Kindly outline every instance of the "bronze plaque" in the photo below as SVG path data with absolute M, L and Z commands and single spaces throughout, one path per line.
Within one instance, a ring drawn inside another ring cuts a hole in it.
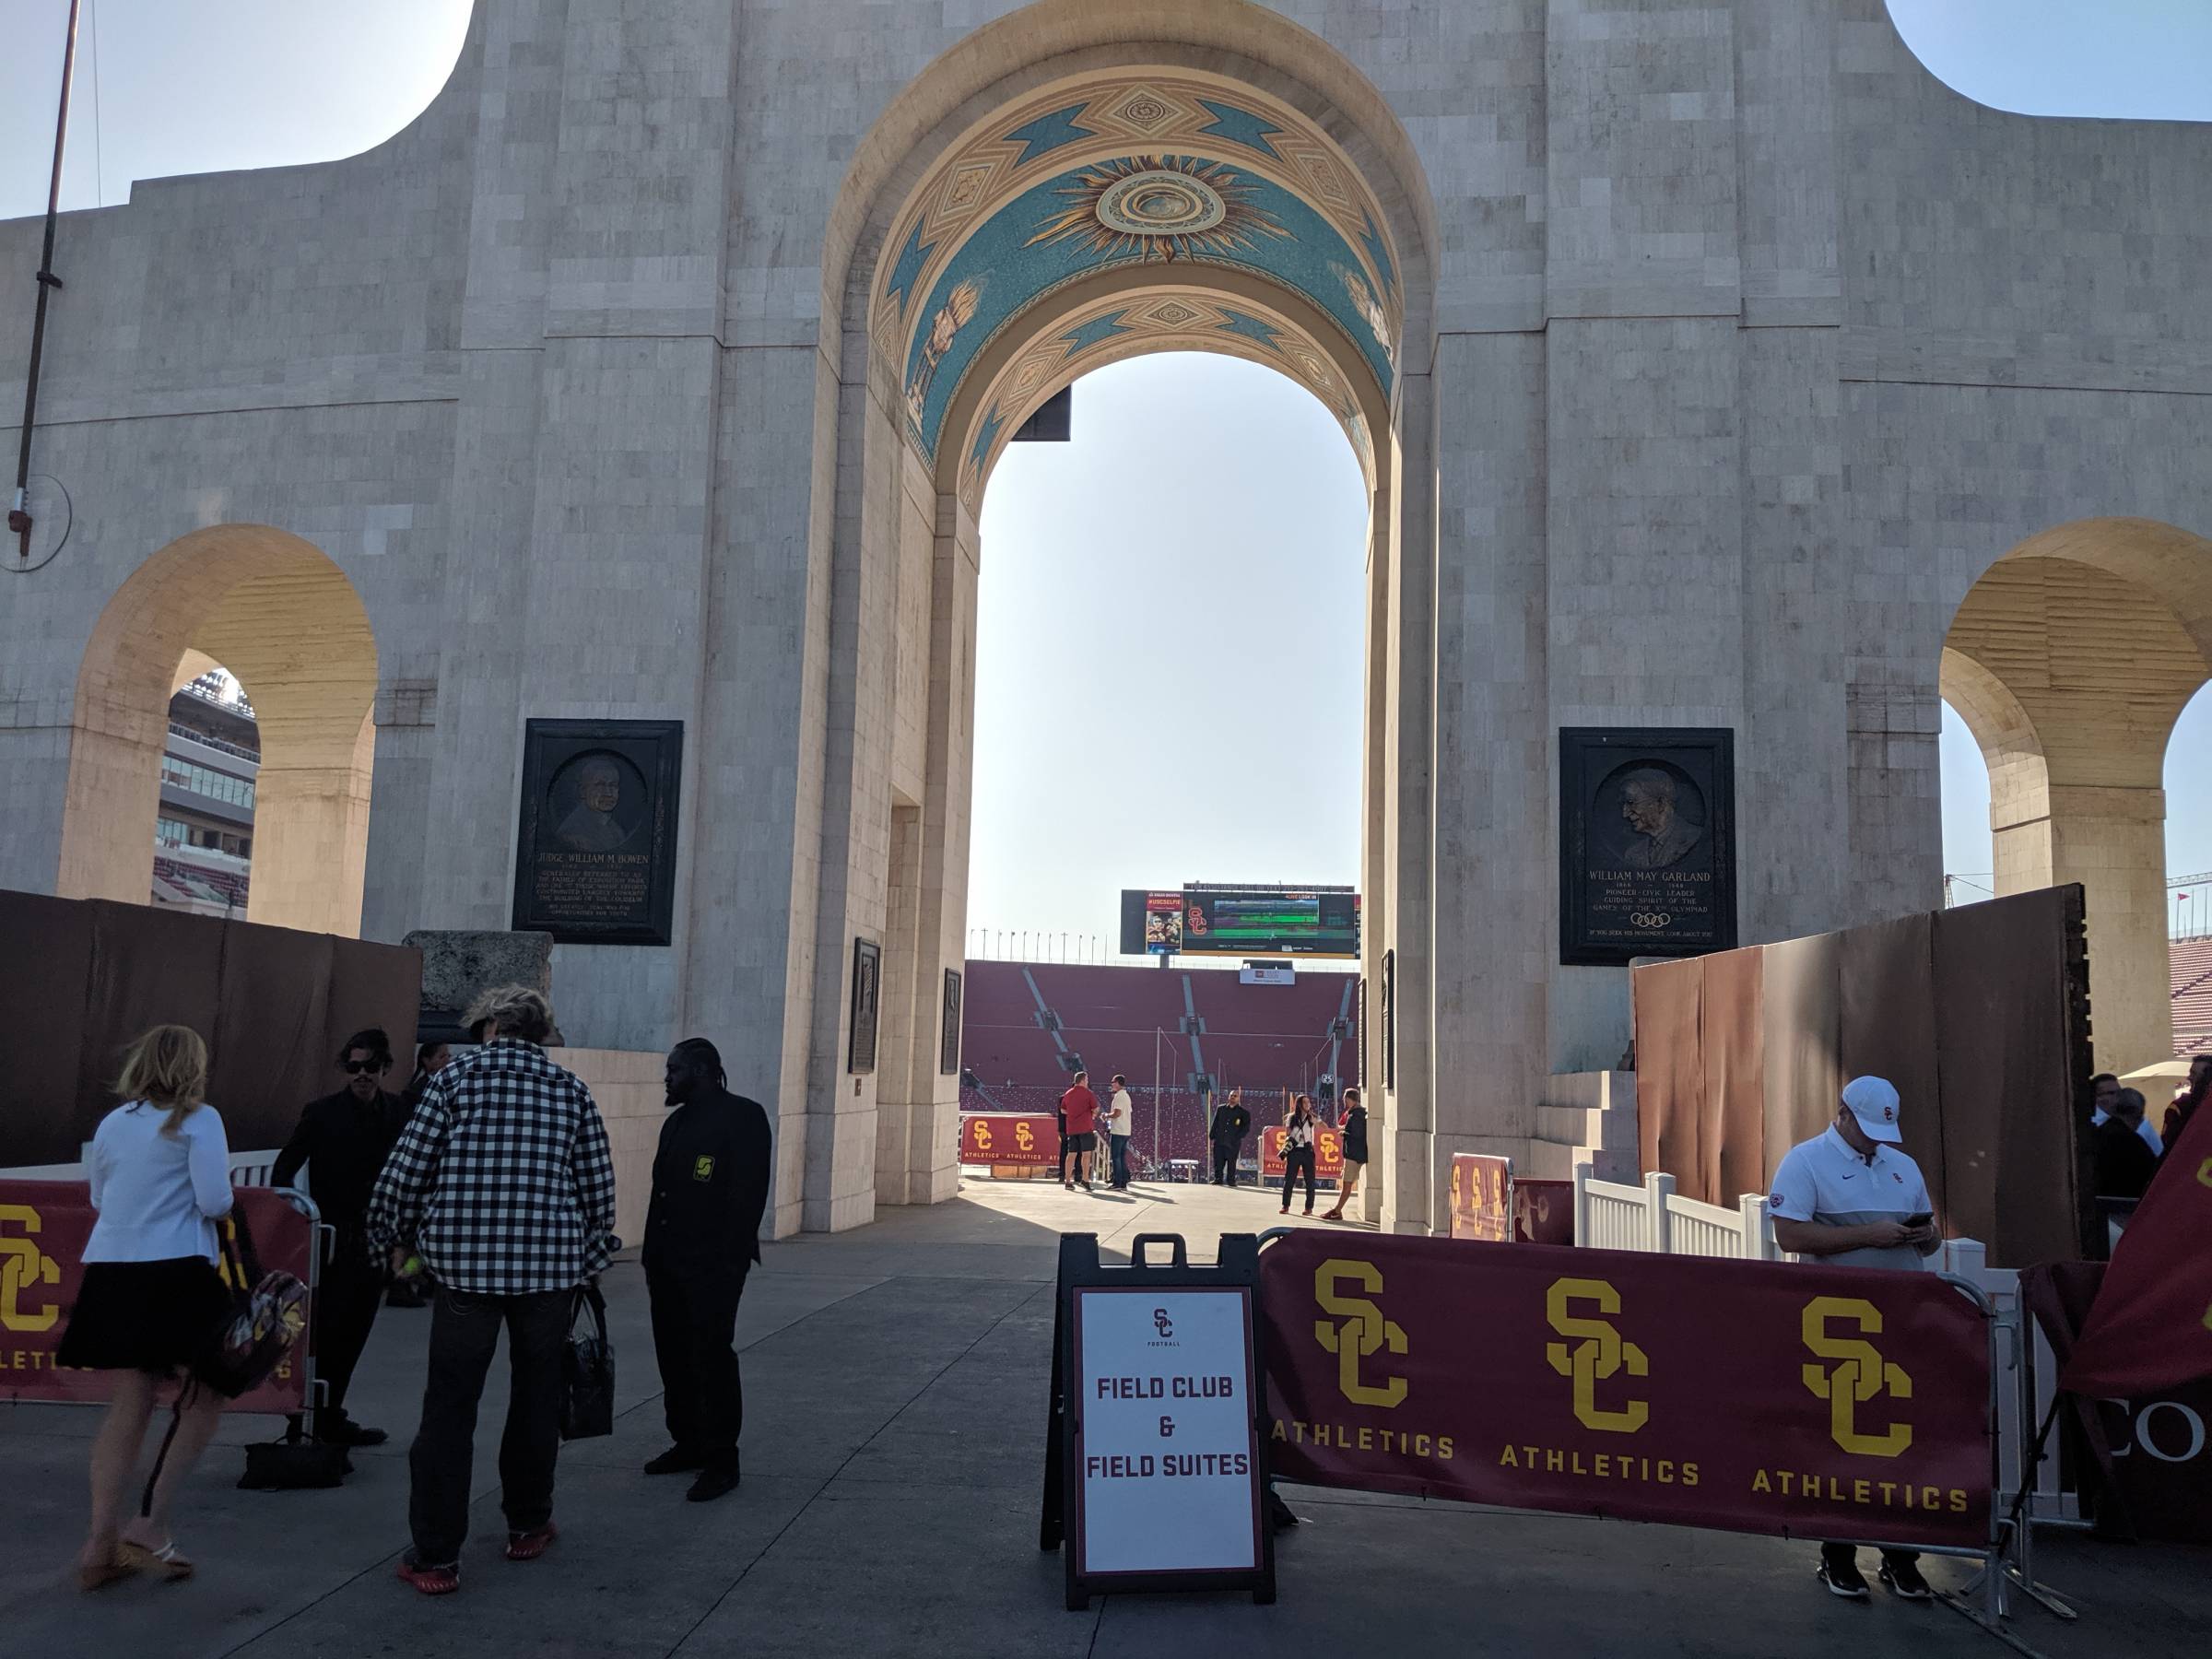
M 857 1075 L 873 1073 L 877 1066 L 881 961 L 881 947 L 877 943 L 863 938 L 854 939 L 849 1033 L 848 1073 Z
M 959 971 L 946 969 L 944 975 L 940 1064 L 941 1075 L 952 1076 L 958 1074 L 961 1038 L 962 995 L 962 976 Z
M 1562 728 L 1560 735 L 1560 961 L 1567 964 L 1621 965 L 1638 958 L 1690 956 L 1734 948 L 1737 943 L 1733 787 L 1733 732 L 1724 728 Z
M 543 930 L 561 943 L 667 946 L 671 941 L 682 737 L 681 722 L 530 720 L 526 725 L 512 924 L 516 930 Z

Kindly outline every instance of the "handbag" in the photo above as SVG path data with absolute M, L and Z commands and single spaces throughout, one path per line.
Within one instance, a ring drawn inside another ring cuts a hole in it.
M 308 1291 L 295 1276 L 280 1270 L 262 1271 L 243 1210 L 235 1206 L 221 1229 L 224 1276 L 232 1294 L 232 1308 L 196 1372 L 208 1385 L 234 1399 L 265 1381 L 307 1328 Z
M 613 1434 L 615 1372 L 615 1357 L 606 1329 L 605 1300 L 594 1283 L 579 1287 L 572 1301 L 571 1324 L 563 1359 L 563 1387 L 559 1428 L 563 1441 Z M 578 1322 L 587 1307 L 592 1315 L 592 1329 L 579 1332 Z

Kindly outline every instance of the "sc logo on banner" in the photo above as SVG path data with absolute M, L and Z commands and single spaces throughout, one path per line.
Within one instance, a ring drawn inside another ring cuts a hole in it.
M 1896 1399 L 1912 1397 L 1911 1377 L 1865 1337 L 1882 1331 L 1882 1314 L 1872 1302 L 1859 1299 L 1819 1296 L 1805 1305 L 1801 1324 L 1805 1347 L 1834 1363 L 1831 1368 L 1807 1362 L 1801 1367 L 1804 1384 L 1812 1394 L 1830 1402 L 1830 1436 L 1843 1451 L 1860 1455 L 1896 1457 L 1911 1447 L 1913 1430 L 1909 1423 L 1894 1422 L 1878 1433 L 1861 1428 L 1857 1409 L 1886 1392 Z M 1852 1320 L 1862 1335 L 1830 1335 L 1830 1320 Z
M 1382 1271 L 1370 1262 L 1332 1259 L 1321 1263 L 1315 1273 L 1315 1295 L 1318 1305 L 1342 1322 L 1315 1321 L 1314 1337 L 1324 1350 L 1337 1355 L 1339 1390 L 1353 1403 L 1387 1408 L 1398 1406 L 1406 1396 L 1407 1382 L 1403 1376 L 1394 1376 L 1379 1385 L 1362 1381 L 1362 1360 L 1384 1349 L 1402 1356 L 1407 1352 L 1407 1341 L 1402 1327 L 1386 1318 L 1368 1296 L 1338 1292 L 1338 1281 L 1349 1279 L 1371 1295 L 1382 1289 Z
M 60 1283 L 60 1265 L 42 1253 L 31 1238 L 0 1235 L 0 1328 L 21 1333 L 41 1333 L 53 1328 L 59 1319 L 59 1306 L 51 1300 L 33 1305 L 25 1298 L 40 1285 Z M 28 1235 L 41 1231 L 41 1220 L 36 1209 L 23 1205 L 0 1205 L 0 1226 L 15 1223 Z
M 1572 1304 L 1583 1301 L 1594 1303 L 1597 1315 L 1618 1315 L 1621 1302 L 1617 1289 L 1606 1281 L 1565 1277 L 1552 1283 L 1546 1300 L 1550 1328 L 1565 1336 L 1582 1338 L 1571 1348 L 1564 1341 L 1547 1344 L 1547 1359 L 1558 1373 L 1571 1378 L 1573 1407 L 1577 1419 L 1588 1429 L 1630 1434 L 1641 1429 L 1649 1418 L 1649 1401 L 1630 1399 L 1618 1408 L 1604 1408 L 1597 1402 L 1597 1384 L 1625 1370 L 1630 1377 L 1648 1376 L 1648 1359 L 1640 1346 L 1624 1340 L 1607 1317 L 1575 1314 Z

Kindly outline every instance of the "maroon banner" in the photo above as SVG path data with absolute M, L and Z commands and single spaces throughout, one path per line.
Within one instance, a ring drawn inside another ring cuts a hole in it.
M 2212 1111 L 2199 1111 L 2171 1145 L 2118 1243 L 2074 1351 L 2062 1371 L 2060 1386 L 2077 1394 L 2142 1398 L 2212 1374 L 2212 1253 L 2205 1242 L 2212 1237 Z
M 1343 1144 L 1340 1130 L 1324 1124 L 1315 1130 L 1316 1179 L 1341 1180 L 1344 1171 Z M 1263 1125 L 1261 1138 L 1261 1175 L 1263 1180 L 1280 1178 L 1286 1172 L 1282 1151 L 1286 1131 L 1282 1124 Z
M 1489 1241 L 1512 1241 L 1515 1237 L 1511 1159 L 1499 1156 L 1459 1154 L 1453 1158 L 1451 1168 L 1451 1238 Z
M 1525 1245 L 1504 1251 L 1463 1252 L 1438 1239 L 1347 1237 L 1302 1231 L 1272 1242 L 1262 1253 L 1260 1313 L 1265 1323 L 1273 1473 L 1293 1481 L 1747 1532 L 1979 1548 L 1990 1538 L 1993 1471 L 1988 1336 L 1981 1310 L 1936 1276 Z
M 82 1254 L 96 1218 L 85 1182 L 0 1180 L 0 1395 L 14 1400 L 100 1402 L 109 1395 L 107 1372 L 57 1367 L 53 1360 L 83 1275 Z M 310 1282 L 315 1226 L 273 1188 L 236 1188 L 233 1202 L 243 1211 L 261 1265 Z M 291 1414 L 304 1409 L 309 1340 L 305 1332 L 268 1380 L 225 1407 L 233 1411 Z
M 960 1162 L 974 1165 L 1024 1165 L 1051 1168 L 1059 1161 L 1060 1144 L 1056 1120 L 1049 1114 L 964 1114 L 961 1119 Z
M 1568 1180 L 1520 1178 L 1514 1182 L 1512 1191 L 1514 1238 L 1518 1241 L 1546 1244 L 1567 1245 L 1574 1244 L 1573 1182 Z

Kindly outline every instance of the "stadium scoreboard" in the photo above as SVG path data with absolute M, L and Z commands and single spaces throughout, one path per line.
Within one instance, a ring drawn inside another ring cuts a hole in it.
M 1215 886 L 1189 884 L 1180 890 L 1123 889 L 1120 951 L 1127 955 L 1288 956 L 1357 958 L 1359 953 L 1359 895 L 1349 887 Z

